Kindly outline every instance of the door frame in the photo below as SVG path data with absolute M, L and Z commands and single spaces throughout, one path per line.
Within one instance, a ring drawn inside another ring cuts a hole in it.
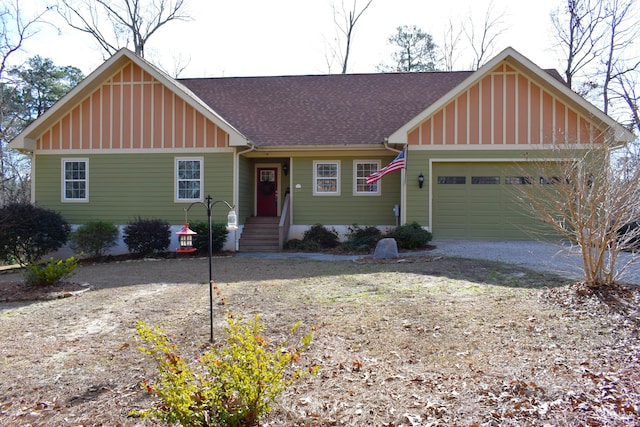
M 257 209 L 258 205 L 257 196 L 258 191 L 257 180 L 257 170 L 260 168 L 276 168 L 277 183 L 276 190 L 276 199 L 277 203 L 276 216 L 280 216 L 282 207 L 281 204 L 282 203 L 281 198 L 282 176 L 282 165 L 279 163 L 255 163 L 253 171 L 253 215 L 257 217 Z

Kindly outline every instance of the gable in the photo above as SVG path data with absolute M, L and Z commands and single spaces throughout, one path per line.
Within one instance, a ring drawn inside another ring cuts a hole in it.
M 195 148 L 220 148 L 229 146 L 229 134 L 207 118 L 165 85 L 137 64 L 129 62 L 114 73 L 87 96 L 75 104 L 67 106 L 67 112 L 35 139 L 36 151 L 101 149 L 118 150 Z
M 608 142 L 617 144 L 633 141 L 634 135 L 567 87 L 566 85 L 538 67 L 509 47 L 466 80 L 393 133 L 389 138 L 389 143 L 448 147 L 463 146 L 468 147 L 532 147 L 553 144 L 576 143 L 584 144 Z
M 29 151 L 40 150 L 65 150 L 106 149 L 115 150 L 213 148 L 232 146 L 247 146 L 247 140 L 242 134 L 186 88 L 128 50 L 122 49 L 103 64 L 30 125 L 10 143 L 10 147 L 19 150 Z
M 573 105 L 535 79 L 504 61 L 429 116 L 408 132 L 408 143 L 420 145 L 509 145 L 514 146 L 575 143 L 592 143 L 604 141 L 602 126 L 597 124 L 587 116 L 588 112 Z

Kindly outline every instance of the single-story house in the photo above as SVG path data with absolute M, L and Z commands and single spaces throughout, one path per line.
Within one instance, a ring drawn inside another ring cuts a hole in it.
M 350 225 L 388 227 L 415 222 L 430 230 L 436 239 L 527 239 L 526 231 L 536 220 L 514 208 L 516 201 L 504 187 L 521 181 L 512 168 L 557 143 L 592 144 L 607 140 L 622 144 L 634 139 L 634 135 L 567 87 L 556 70 L 543 70 L 512 48 L 507 48 L 477 71 L 174 79 L 128 50 L 120 50 L 14 139 L 9 146 L 32 157 L 32 202 L 61 213 L 73 226 L 100 219 L 122 226 L 137 218 L 167 219 L 177 232 L 184 221 L 205 221 L 207 210 L 191 204 L 204 201 L 207 195 L 234 205 L 240 228 L 228 236 L 227 248 L 243 251 L 279 249 L 288 238 L 300 237 L 307 228 L 318 223 L 344 233 Z M 389 163 L 405 147 L 406 168 L 367 185 L 366 177 Z M 213 206 L 213 222 L 226 222 L 227 208 L 222 203 Z

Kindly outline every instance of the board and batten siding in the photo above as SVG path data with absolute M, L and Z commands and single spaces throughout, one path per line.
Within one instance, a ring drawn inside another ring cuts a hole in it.
M 191 203 L 175 202 L 175 189 L 174 174 L 176 157 L 198 156 L 203 158 L 204 175 L 203 180 L 203 197 L 210 193 L 214 199 L 233 200 L 233 188 L 231 181 L 233 166 L 233 152 L 212 152 L 202 154 L 150 153 L 82 155 L 36 155 L 35 200 L 38 205 L 60 212 L 69 223 L 81 224 L 94 220 L 108 221 L 117 224 L 126 224 L 139 217 L 147 219 L 156 218 L 167 220 L 172 224 L 182 224 L 185 219 L 184 209 Z M 77 157 L 89 159 L 88 202 L 62 202 L 61 159 L 72 159 Z M 189 212 L 189 221 L 206 221 L 206 208 L 195 205 Z M 214 222 L 226 222 L 227 211 L 223 209 L 215 209 L 213 213 Z
M 394 156 L 336 157 L 322 157 L 309 158 L 294 158 L 292 168 L 293 174 L 291 178 L 293 195 L 292 200 L 293 223 L 300 225 L 351 225 L 356 224 L 361 226 L 394 225 L 395 219 L 393 208 L 395 204 L 400 204 L 400 179 L 401 175 L 399 171 L 387 175 L 379 182 L 381 186 L 381 195 L 377 196 L 353 195 L 353 169 L 355 160 L 381 160 L 381 167 L 385 166 L 393 160 Z M 314 161 L 340 161 L 340 195 L 313 195 Z M 298 183 L 301 187 L 297 188 Z
M 410 145 L 449 146 L 483 146 L 496 145 L 510 147 L 574 143 L 593 143 L 602 142 L 605 137 L 600 129 L 576 106 L 570 105 L 546 89 L 543 84 L 505 62 L 473 84 L 408 132 L 407 140 Z
M 137 65 L 130 62 L 114 74 L 76 105 L 70 107 L 69 111 L 36 139 L 36 151 L 100 150 L 193 149 L 229 147 L 229 135 L 223 130 L 167 87 Z

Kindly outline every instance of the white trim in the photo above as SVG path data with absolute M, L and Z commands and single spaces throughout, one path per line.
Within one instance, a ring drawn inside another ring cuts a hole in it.
M 204 198 L 204 157 L 194 156 L 196 157 L 174 157 L 174 203 L 188 203 L 203 202 Z M 178 191 L 178 163 L 182 161 L 198 161 L 200 164 L 200 175 L 199 179 L 200 185 L 200 198 L 184 199 L 179 198 Z
M 353 162 L 353 180 L 352 195 L 358 197 L 362 196 L 366 197 L 373 196 L 380 196 L 382 192 L 381 186 L 382 180 L 376 182 L 376 192 L 358 192 L 357 189 L 358 184 L 357 179 L 357 164 L 377 164 L 377 170 L 381 170 L 381 160 L 354 159 Z
M 81 154 L 86 156 L 88 154 L 92 155 L 109 154 L 147 154 L 151 153 L 156 154 L 187 154 L 191 153 L 195 154 L 212 153 L 233 153 L 235 152 L 234 148 L 202 148 L 192 147 L 190 148 L 172 148 L 154 149 L 150 148 L 140 149 L 96 149 L 88 153 L 86 149 L 70 150 L 51 150 L 39 151 L 35 154 L 39 156 L 44 155 L 74 155 Z
M 61 203 L 84 203 L 89 202 L 89 158 L 61 158 Z M 65 164 L 75 162 L 79 163 L 81 162 L 85 164 L 85 177 L 84 181 L 85 185 L 85 198 L 66 198 L 66 183 L 67 181 L 65 175 L 66 171 Z
M 449 144 L 447 145 L 411 145 L 411 150 L 414 151 L 470 151 L 518 151 L 527 152 L 535 150 L 538 151 L 553 150 L 562 147 L 568 146 L 568 144 L 545 144 L 523 145 L 519 146 L 511 145 L 504 146 L 499 144 L 497 145 L 481 145 L 459 146 Z M 593 148 L 593 144 L 571 144 L 569 148 L 577 150 Z
M 313 188 L 313 196 L 341 196 L 341 179 L 340 181 L 341 173 L 341 160 L 314 160 L 313 163 L 313 175 L 312 173 L 313 180 L 312 184 Z M 317 164 L 334 164 L 337 166 L 336 187 L 337 191 L 333 192 L 318 192 L 316 183 L 317 183 Z

